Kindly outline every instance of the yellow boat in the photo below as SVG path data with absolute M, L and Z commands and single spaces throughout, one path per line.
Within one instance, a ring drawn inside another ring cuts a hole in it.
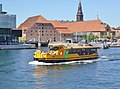
M 97 47 L 89 46 L 73 46 L 67 45 L 69 46 L 61 45 L 56 45 L 51 48 L 50 49 L 48 52 L 41 52 L 40 50 L 36 50 L 36 52 L 34 52 L 34 60 L 36 60 L 40 62 L 51 63 L 67 62 L 72 61 L 87 60 L 93 59 L 97 59 L 98 57 Z

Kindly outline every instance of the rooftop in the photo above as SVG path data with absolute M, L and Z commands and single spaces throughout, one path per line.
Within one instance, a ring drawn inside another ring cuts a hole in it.
M 55 29 L 62 33 L 66 33 L 70 34 L 68 33 L 81 32 L 92 32 L 90 31 L 95 32 L 105 31 L 105 28 L 109 27 L 109 25 L 104 23 L 100 20 L 94 20 L 86 21 L 76 22 L 72 21 L 74 22 L 69 21 L 71 22 L 67 21 L 69 22 L 64 22 L 64 23 L 60 21 L 54 20 L 48 20 L 43 17 L 44 16 L 39 15 L 37 16 L 30 17 L 17 28 L 22 29 L 26 29 L 26 30 L 30 29 L 35 23 L 49 23 L 53 25 Z M 113 30 L 112 27 L 111 30 Z
M 105 27 L 108 25 L 104 23 L 100 20 L 91 20 L 89 21 L 75 22 L 69 22 L 71 23 L 67 22 L 69 23 L 64 23 L 64 25 L 68 27 L 68 29 L 72 31 L 73 32 L 85 32 L 98 31 L 105 31 Z

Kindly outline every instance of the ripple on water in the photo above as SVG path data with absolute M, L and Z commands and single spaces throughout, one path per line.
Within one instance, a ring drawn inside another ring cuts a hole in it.
M 29 65 L 28 62 L 32 61 L 33 59 L 33 54 L 35 50 L 18 50 L 12 51 L 14 50 L 4 51 L 0 51 L 0 89 L 120 89 L 120 61 L 119 63 L 120 57 L 120 48 L 116 48 L 118 49 L 111 49 L 103 50 L 99 50 L 99 58 L 94 62 L 95 61 L 77 62 L 73 62 L 56 65 L 52 65 L 42 66 L 40 63 L 40 66 Z M 107 59 L 103 59 L 100 57 L 105 56 L 109 57 Z

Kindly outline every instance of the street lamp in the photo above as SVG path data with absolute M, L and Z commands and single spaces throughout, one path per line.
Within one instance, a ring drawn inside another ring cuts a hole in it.
M 41 45 L 40 40 L 40 30 L 38 30 L 38 47 L 42 46 Z
M 60 44 L 61 42 L 61 30 L 60 32 Z
M 76 43 L 77 41 L 77 31 L 76 33 Z

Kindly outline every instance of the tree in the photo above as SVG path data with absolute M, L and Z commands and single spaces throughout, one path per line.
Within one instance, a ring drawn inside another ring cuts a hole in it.
M 104 38 L 111 39 L 111 36 L 107 36 Z
M 84 34 L 83 36 L 82 34 L 82 39 L 87 40 L 89 42 L 90 42 L 95 39 L 98 39 L 99 37 L 95 35 L 91 34 L 87 35 L 88 34 Z

